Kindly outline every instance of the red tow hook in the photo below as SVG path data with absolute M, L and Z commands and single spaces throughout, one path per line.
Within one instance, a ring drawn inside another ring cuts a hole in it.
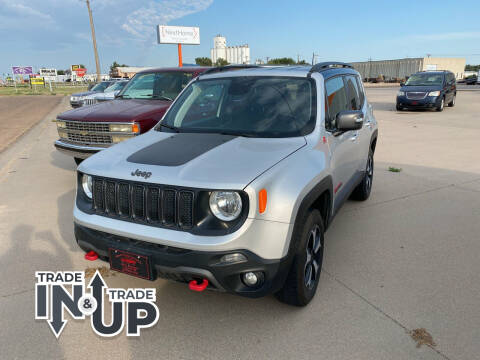
M 94 261 L 98 259 L 98 255 L 95 251 L 91 250 L 92 251 L 87 252 L 84 257 L 85 259 L 90 261 Z
M 207 279 L 203 279 L 203 281 L 199 284 L 197 280 L 192 280 L 189 282 L 189 286 L 190 290 L 199 292 L 204 291 L 207 287 L 209 283 Z

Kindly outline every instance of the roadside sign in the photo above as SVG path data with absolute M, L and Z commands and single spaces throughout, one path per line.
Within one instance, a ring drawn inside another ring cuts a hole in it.
M 77 70 L 81 68 L 80 65 L 71 65 L 71 70 L 72 72 Z
M 29 75 L 33 74 L 33 67 L 31 66 L 12 66 L 12 71 L 14 75 Z
M 43 76 L 57 76 L 57 70 L 55 69 L 40 69 L 39 72 L 40 75 Z
M 75 71 L 77 76 L 79 77 L 83 77 L 86 74 L 87 70 L 88 69 L 83 68 L 79 68 L 75 70 L 73 71 Z
M 181 44 L 200 45 L 200 32 L 199 27 L 170 26 L 158 25 L 157 29 L 158 43 L 161 44 Z
M 31 84 L 34 85 L 44 85 L 44 78 L 42 77 L 32 77 L 30 80 Z

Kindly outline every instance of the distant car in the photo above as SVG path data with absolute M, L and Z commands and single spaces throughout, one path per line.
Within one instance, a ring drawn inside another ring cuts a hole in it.
M 118 93 L 123 89 L 128 82 L 128 80 L 118 80 L 105 89 L 103 93 L 101 92 L 86 96 L 83 100 L 83 106 L 89 105 L 93 105 L 100 102 L 104 101 L 113 100 Z
M 421 71 L 410 76 L 406 83 L 401 83 L 401 88 L 397 94 L 396 107 L 397 111 L 401 111 L 405 108 L 414 108 L 435 109 L 442 112 L 446 103 L 450 107 L 455 106 L 457 88 L 455 75 L 449 71 Z
M 468 85 L 474 85 L 478 83 L 479 81 L 479 79 L 477 75 L 472 75 L 465 78 L 465 84 Z
M 88 96 L 97 93 L 103 93 L 106 88 L 107 88 L 115 82 L 113 81 L 103 81 L 93 86 L 90 90 L 85 92 L 72 94 L 70 98 L 70 103 L 73 108 L 79 107 L 83 106 L 83 100 Z

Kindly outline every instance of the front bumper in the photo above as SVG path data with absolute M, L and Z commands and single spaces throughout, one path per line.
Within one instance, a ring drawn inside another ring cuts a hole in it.
M 54 145 L 56 149 L 68 155 L 78 158 L 85 159 L 99 151 L 103 150 L 107 147 L 99 147 L 83 145 L 78 145 L 66 142 L 59 140 L 55 141 Z
M 430 108 L 434 108 L 440 105 L 441 100 L 441 96 L 436 97 L 430 96 L 428 96 L 423 99 L 416 100 L 410 99 L 409 99 L 405 96 L 397 96 L 397 105 L 402 107 L 409 108 L 423 108 L 427 109 Z
M 149 257 L 152 265 L 154 279 L 158 277 L 186 283 L 194 279 L 202 279 L 206 278 L 209 282 L 209 288 L 213 290 L 224 291 L 247 297 L 260 297 L 280 290 L 286 278 L 291 262 L 288 256 L 277 260 L 268 260 L 260 257 L 248 250 L 242 249 L 231 251 L 200 251 L 173 247 L 142 241 L 136 240 L 99 231 L 74 223 L 75 236 L 78 244 L 84 251 L 94 250 L 102 260 L 109 261 L 109 248 L 122 250 Z M 241 274 L 248 271 L 264 273 L 262 284 L 254 288 L 246 286 L 241 279 Z M 243 253 L 248 258 L 246 262 L 228 265 L 219 263 L 222 255 L 234 253 Z

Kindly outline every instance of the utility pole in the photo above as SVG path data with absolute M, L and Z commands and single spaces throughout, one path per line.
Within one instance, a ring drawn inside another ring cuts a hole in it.
M 92 14 L 90 6 L 89 0 L 86 0 L 86 2 L 88 10 L 90 22 L 92 37 L 94 52 L 96 65 L 96 69 L 97 77 L 96 82 L 99 82 L 101 79 L 101 72 L 98 54 L 96 40 L 95 31 Z
M 312 66 L 315 65 L 316 59 L 316 58 L 318 55 L 319 54 L 315 54 L 313 51 L 312 56 Z

